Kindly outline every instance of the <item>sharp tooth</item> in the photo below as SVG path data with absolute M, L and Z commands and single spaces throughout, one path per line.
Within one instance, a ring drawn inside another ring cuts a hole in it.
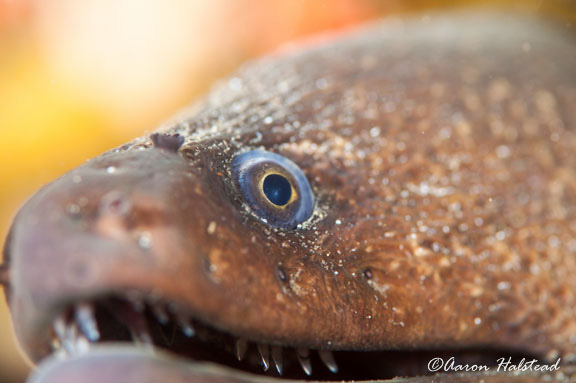
M 236 356 L 239 361 L 241 361 L 242 360 L 247 350 L 248 344 L 246 340 L 239 337 L 236 341 L 236 348 L 235 346 Z
M 86 338 L 83 336 L 79 336 L 76 341 L 75 347 L 75 351 L 80 354 L 88 352 L 90 347 L 90 341 Z
M 312 369 L 309 357 L 309 350 L 300 348 L 296 350 L 298 360 L 304 372 L 309 376 L 312 374 Z
M 189 319 L 180 314 L 176 314 L 176 317 L 178 324 L 180 327 L 185 336 L 189 337 L 193 337 L 195 334 L 195 330 L 191 323 Z
M 181 329 L 185 336 L 189 337 L 189 338 L 194 336 L 195 334 L 195 330 L 189 322 L 185 322 L 187 323 L 180 323 Z
M 268 371 L 269 367 L 269 352 L 270 354 L 269 346 L 267 345 L 262 344 L 258 344 L 257 348 L 260 356 L 264 371 Z
M 54 331 L 61 345 L 65 338 L 66 328 L 66 322 L 63 316 L 58 316 L 60 317 L 56 318 L 53 324 Z
M 169 322 L 169 318 L 167 313 L 164 307 L 159 303 L 154 303 L 150 306 L 156 318 L 160 324 L 165 325 Z
M 60 351 L 62 346 L 59 339 L 57 338 L 59 337 L 54 336 L 51 341 L 51 346 L 54 351 Z
M 84 303 L 77 305 L 75 315 L 79 328 L 86 337 L 86 338 L 92 342 L 96 342 L 100 339 L 100 335 L 94 315 L 94 310 L 93 306 L 89 304 Z
M 76 344 L 78 336 L 77 328 L 74 322 L 73 324 L 65 325 L 65 330 L 64 337 L 62 343 L 64 348 L 68 354 L 74 354 L 76 351 Z
M 282 375 L 283 366 L 282 351 L 282 347 L 276 346 L 272 346 L 271 348 L 271 352 L 272 360 L 274 361 L 277 372 L 278 371 L 279 375 Z
M 332 352 L 328 350 L 319 350 L 318 353 L 322 361 L 326 366 L 332 373 L 337 373 L 338 371 L 338 367 L 335 360 Z

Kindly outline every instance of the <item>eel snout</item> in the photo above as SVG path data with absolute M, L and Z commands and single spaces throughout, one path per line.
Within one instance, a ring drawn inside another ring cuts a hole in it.
M 204 211 L 210 205 L 203 200 L 205 191 L 199 188 L 194 171 L 184 159 L 173 151 L 154 148 L 133 151 L 112 153 L 90 162 L 49 185 L 28 202 L 15 221 L 5 250 L 10 266 L 11 303 L 16 332 L 25 350 L 36 361 L 50 352 L 50 327 L 58 317 L 71 316 L 70 307 L 94 309 L 86 302 L 112 296 L 135 302 L 145 293 L 149 302 L 162 299 L 186 306 L 185 310 L 194 310 L 186 303 L 192 301 L 201 306 L 206 314 L 219 303 L 217 290 L 210 286 L 215 284 L 204 273 L 205 267 L 201 254 L 202 244 L 194 241 L 198 231 L 205 232 Z M 203 300 L 200 291 L 212 290 L 211 300 Z M 185 308 L 173 307 L 174 311 Z M 3 272 L 8 278 L 8 269 Z

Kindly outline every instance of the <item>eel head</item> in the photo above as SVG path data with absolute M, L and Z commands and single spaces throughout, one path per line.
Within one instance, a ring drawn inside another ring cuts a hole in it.
M 36 374 L 37 381 L 105 381 L 113 371 L 129 381 L 270 381 L 282 378 L 361 379 L 423 374 L 431 357 L 457 354 L 462 362 L 477 363 L 503 355 L 552 357 L 575 355 L 574 261 L 566 247 L 573 235 L 574 210 L 557 210 L 573 203 L 576 191 L 567 170 L 575 164 L 570 130 L 555 130 L 560 139 L 552 142 L 528 129 L 543 118 L 563 119 L 564 126 L 574 126 L 575 116 L 560 109 L 575 102 L 574 55 L 574 43 L 545 27 L 505 17 L 455 14 L 424 21 L 389 22 L 320 46 L 261 60 L 220 86 L 207 100 L 160 131 L 97 157 L 43 188 L 25 204 L 14 221 L 4 250 L 5 266 L 2 273 L 17 335 L 25 352 L 35 362 L 54 355 Z M 531 66 L 516 50 L 531 40 Z M 509 135 L 520 117 L 534 123 Z M 536 89 L 547 90 L 532 104 L 523 107 Z M 237 176 L 242 166 L 261 166 Z M 116 343 L 135 342 L 139 349 Z M 550 214 L 561 211 L 563 222 Z

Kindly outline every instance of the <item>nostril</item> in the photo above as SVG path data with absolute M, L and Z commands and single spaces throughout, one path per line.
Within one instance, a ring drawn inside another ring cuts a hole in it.
M 128 234 L 128 217 L 132 209 L 132 203 L 124 194 L 118 191 L 111 191 L 103 196 L 100 202 L 98 211 L 99 215 L 95 222 L 95 230 L 100 234 L 109 238 L 121 239 L 126 237 Z
M 112 191 L 103 196 L 100 205 L 100 214 L 104 216 L 106 215 L 121 216 L 126 216 L 130 213 L 132 206 L 131 201 L 122 193 L 118 191 Z

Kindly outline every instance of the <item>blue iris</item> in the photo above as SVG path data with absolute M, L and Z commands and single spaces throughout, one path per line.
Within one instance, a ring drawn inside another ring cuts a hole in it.
M 251 211 L 269 225 L 283 229 L 293 229 L 311 217 L 314 207 L 314 196 L 308 180 L 300 168 L 292 161 L 278 154 L 262 150 L 254 150 L 237 155 L 232 162 L 232 175 L 238 188 Z

